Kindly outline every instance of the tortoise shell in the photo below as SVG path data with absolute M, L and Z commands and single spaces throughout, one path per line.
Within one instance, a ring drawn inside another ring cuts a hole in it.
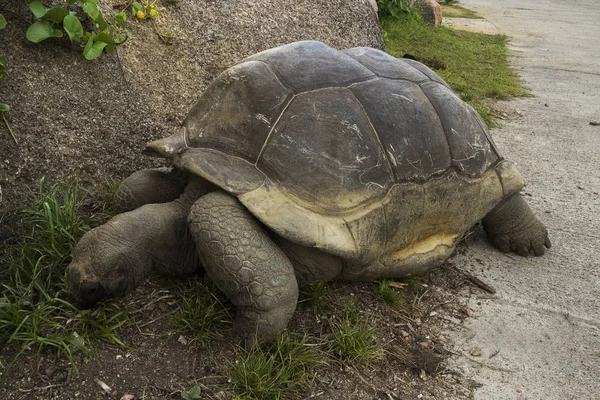
M 339 51 L 317 41 L 303 41 L 282 46 L 253 55 L 220 74 L 194 105 L 178 134 L 148 144 L 147 152 L 171 159 L 176 166 L 209 180 L 235 196 L 262 222 L 279 234 L 302 245 L 317 247 L 345 258 L 364 259 L 403 249 L 436 233 L 445 232 L 454 240 L 506 196 L 519 190 L 523 183 L 513 166 L 502 159 L 477 112 L 457 96 L 440 77 L 427 67 L 413 60 L 396 58 L 373 48 L 355 48 Z

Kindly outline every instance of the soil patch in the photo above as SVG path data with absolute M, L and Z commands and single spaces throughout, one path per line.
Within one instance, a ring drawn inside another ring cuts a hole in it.
M 223 374 L 240 352 L 232 336 L 230 321 L 223 321 L 214 326 L 215 338 L 204 346 L 194 340 L 188 332 L 174 332 L 172 315 L 177 307 L 179 294 L 186 290 L 186 280 L 155 276 L 118 304 L 131 310 L 130 321 L 119 331 L 119 336 L 128 348 L 100 344 L 95 355 L 77 355 L 76 360 L 77 372 L 53 354 L 31 355 L 18 359 L 5 376 L 0 387 L 0 397 L 7 400 L 36 399 L 119 399 L 126 395 L 133 395 L 137 399 L 180 399 L 180 393 L 198 384 L 202 389 L 202 399 L 234 399 L 236 394 Z M 469 284 L 467 278 L 450 263 L 424 277 L 415 291 L 400 290 L 403 300 L 399 305 L 391 306 L 383 303 L 376 296 L 377 283 L 330 283 L 315 310 L 301 303 L 287 330 L 294 335 L 310 334 L 316 341 L 330 341 L 329 323 L 339 317 L 343 304 L 351 301 L 376 331 L 376 340 L 384 348 L 384 357 L 372 366 L 350 365 L 331 360 L 319 368 L 317 377 L 302 398 L 333 399 L 472 399 L 470 384 L 446 369 L 443 362 L 449 355 L 439 334 L 453 324 L 461 324 L 470 314 L 457 299 L 457 292 Z M 2 351 L 5 359 L 11 356 L 12 349 L 6 348 Z M 111 388 L 108 392 L 102 389 L 101 382 Z

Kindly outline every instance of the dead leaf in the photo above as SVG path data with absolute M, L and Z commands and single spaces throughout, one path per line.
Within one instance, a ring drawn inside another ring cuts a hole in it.
M 97 378 L 94 378 L 94 380 L 107 394 L 111 394 L 112 390 L 107 384 Z
M 391 281 L 387 284 L 391 287 L 393 287 L 399 289 L 403 289 L 409 284 L 399 282 Z

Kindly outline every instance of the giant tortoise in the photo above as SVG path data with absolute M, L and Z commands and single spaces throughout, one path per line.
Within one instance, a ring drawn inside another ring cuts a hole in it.
M 329 280 L 372 280 L 422 274 L 445 262 L 467 229 L 481 220 L 490 240 L 502 251 L 541 255 L 550 244 L 545 226 L 537 219 L 519 193 L 525 183 L 512 162 L 502 158 L 478 113 L 461 100 L 436 73 L 416 61 L 396 58 L 373 48 L 355 48 L 339 51 L 313 40 L 284 45 L 253 55 L 221 73 L 192 108 L 179 133 L 149 144 L 144 152 L 169 159 L 175 167 L 171 170 L 142 170 L 127 178 L 118 189 L 119 204 L 124 212 L 85 234 L 77 245 L 68 271 L 70 291 L 75 303 L 86 308 L 103 299 L 122 295 L 140 284 L 153 271 L 186 272 L 204 268 L 207 275 L 236 307 L 235 329 L 247 344 L 270 340 L 286 327 L 297 305 L 298 285 Z

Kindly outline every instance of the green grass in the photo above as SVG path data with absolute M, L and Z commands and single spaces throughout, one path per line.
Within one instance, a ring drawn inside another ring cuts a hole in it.
M 299 303 L 304 304 L 311 308 L 313 311 L 317 311 L 318 306 L 320 300 L 325 293 L 327 283 L 323 281 L 310 285 L 304 286 L 300 288 Z
M 114 332 L 127 321 L 127 313 L 112 304 L 101 305 L 93 310 L 80 311 L 66 300 L 65 268 L 70 261 L 72 251 L 77 241 L 84 232 L 84 226 L 93 225 L 94 221 L 82 217 L 81 209 L 89 202 L 88 193 L 81 189 L 76 179 L 62 184 L 56 184 L 49 187 L 42 181 L 32 197 L 31 204 L 20 212 L 20 230 L 15 233 L 15 239 L 1 250 L 0 262 L 3 266 L 0 290 L 0 346 L 13 345 L 17 355 L 14 360 L 23 354 L 53 350 L 59 352 L 71 362 L 76 351 L 90 352 L 95 341 L 102 340 L 119 345 L 123 345 Z
M 407 53 L 412 55 L 418 60 L 430 66 L 457 92 L 481 114 L 486 123 L 493 123 L 493 117 L 484 102 L 486 98 L 506 99 L 510 97 L 528 95 L 527 91 L 522 85 L 520 78 L 508 64 L 507 37 L 503 35 L 489 35 L 455 30 L 441 26 L 436 28 L 429 26 L 416 14 L 405 13 L 396 18 L 387 17 L 381 20 L 387 53 L 400 58 Z
M 389 280 L 383 279 L 379 284 L 377 288 L 377 292 L 376 292 L 378 299 L 386 304 L 391 305 L 396 305 L 402 301 L 403 299 L 402 295 L 395 290 L 394 288 L 389 285 Z
M 315 346 L 308 345 L 308 336 L 298 340 L 287 334 L 282 334 L 273 345 L 260 347 L 249 352 L 242 350 L 241 353 L 230 367 L 226 374 L 240 399 L 299 399 L 302 391 L 310 384 L 316 373 L 316 368 L 324 363 L 322 358 Z
M 367 318 L 359 316 L 358 312 L 353 304 L 348 303 L 344 305 L 343 315 L 336 321 L 330 323 L 333 339 L 329 345 L 328 352 L 334 357 L 342 362 L 351 363 L 358 363 L 370 366 L 382 357 L 383 353 L 382 347 L 375 341 L 376 332 L 369 324 Z
M 484 18 L 472 10 L 468 9 L 456 4 L 450 4 L 446 5 L 442 5 L 442 16 L 450 18 L 460 18 L 479 19 Z
M 176 329 L 180 331 L 188 331 L 192 333 L 195 339 L 204 344 L 210 341 L 214 336 L 212 329 L 214 324 L 226 318 L 230 320 L 227 309 L 224 307 L 222 296 L 214 290 L 197 281 L 190 290 L 186 290 L 184 294 L 180 297 L 178 308 L 174 315 L 174 324 Z

